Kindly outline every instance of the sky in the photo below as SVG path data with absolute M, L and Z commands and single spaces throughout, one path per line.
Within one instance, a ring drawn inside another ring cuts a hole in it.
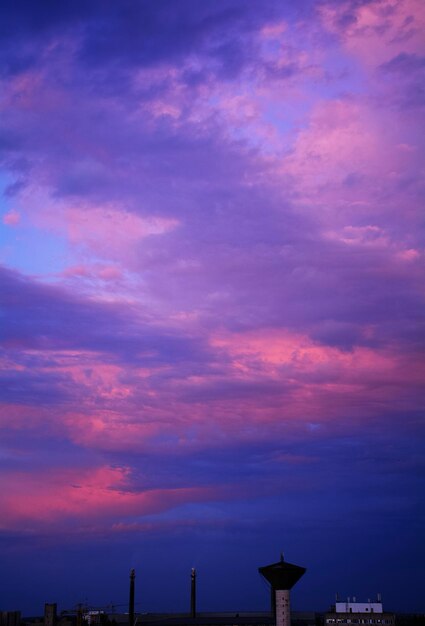
M 40 615 L 47 600 L 69 610 L 79 601 L 98 607 L 127 603 L 130 567 L 136 569 L 136 608 L 140 611 L 189 611 L 190 568 L 198 568 L 198 610 L 268 610 L 270 596 L 257 568 L 284 558 L 308 569 L 292 593 L 294 609 L 326 610 L 338 594 L 366 600 L 381 592 L 385 609 L 400 611 L 425 611 L 421 582 L 424 559 L 424 322 L 423 125 L 425 54 L 425 6 L 422 0 L 186 0 L 3 0 L 0 9 L 0 562 L 0 609 Z

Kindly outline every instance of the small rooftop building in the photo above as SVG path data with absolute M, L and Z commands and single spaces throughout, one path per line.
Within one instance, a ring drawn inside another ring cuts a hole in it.
M 355 597 L 349 598 L 344 602 L 337 600 L 335 604 L 328 613 L 325 614 L 325 626 L 335 626 L 339 624 L 386 626 L 394 626 L 395 622 L 395 614 L 384 612 L 382 602 L 379 594 L 376 601 L 358 602 Z

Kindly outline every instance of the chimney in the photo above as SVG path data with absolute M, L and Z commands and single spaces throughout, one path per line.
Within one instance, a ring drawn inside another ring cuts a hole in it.
M 196 569 L 192 567 L 191 574 L 191 617 L 194 618 L 196 617 Z
M 83 606 L 80 602 L 77 607 L 76 625 L 78 626 L 82 626 L 83 622 Z
M 130 580 L 129 603 L 129 617 L 128 626 L 134 626 L 135 618 L 134 608 L 135 602 L 135 571 L 133 568 L 130 572 Z
M 55 603 L 45 603 L 44 608 L 44 626 L 56 626 L 57 616 L 57 604 Z

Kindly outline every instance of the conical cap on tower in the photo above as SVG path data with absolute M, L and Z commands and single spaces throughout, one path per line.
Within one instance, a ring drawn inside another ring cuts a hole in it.
M 282 556 L 279 562 L 259 568 L 259 571 L 270 584 L 274 590 L 290 590 L 306 572 L 306 568 L 289 563 L 285 561 Z

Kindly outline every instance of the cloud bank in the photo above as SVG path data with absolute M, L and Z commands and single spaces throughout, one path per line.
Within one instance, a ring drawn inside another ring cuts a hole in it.
M 424 390 L 424 318 L 423 143 L 419 129 L 423 113 L 424 9 L 420 0 L 362 0 L 303 2 L 180 1 L 35 3 L 23 0 L 1 4 L 0 182 L 2 187 L 0 273 L 0 389 L 1 536 L 11 545 L 30 537 L 24 559 L 48 536 L 57 549 L 68 541 L 153 541 L 159 550 L 173 532 L 189 557 L 220 567 L 200 546 L 239 536 L 255 537 L 253 559 L 273 558 L 290 541 L 306 560 L 318 563 L 325 555 L 313 546 L 320 531 L 338 572 L 337 555 L 351 539 L 373 560 L 385 559 L 387 545 L 398 540 L 407 572 L 416 554 L 421 487 Z M 415 596 L 377 571 L 396 606 L 410 608 Z M 246 546 L 242 541 L 226 552 L 237 561 Z M 312 538 L 306 545 L 295 529 L 295 520 Z M 313 576 L 308 598 L 317 604 Z M 127 567 L 128 548 L 120 547 L 120 557 Z M 381 545 L 373 533 L 383 523 Z M 145 545 L 143 559 L 154 559 Z

